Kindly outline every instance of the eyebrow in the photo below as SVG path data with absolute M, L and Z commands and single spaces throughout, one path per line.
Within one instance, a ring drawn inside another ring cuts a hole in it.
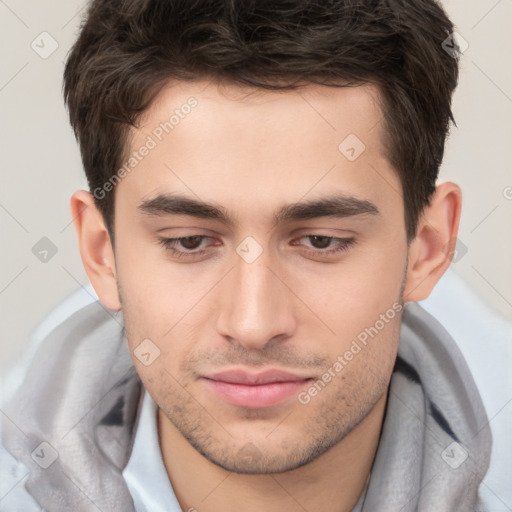
M 379 211 L 376 205 L 370 201 L 344 195 L 336 195 L 323 198 L 293 203 L 282 207 L 274 214 L 274 220 L 276 224 L 288 221 L 313 219 L 323 217 L 343 218 L 364 215 L 378 215 Z M 161 194 L 153 198 L 145 200 L 138 206 L 138 210 L 147 215 L 151 216 L 182 215 L 191 216 L 204 219 L 217 220 L 228 225 L 234 225 L 234 220 L 224 207 L 182 196 L 170 194 Z

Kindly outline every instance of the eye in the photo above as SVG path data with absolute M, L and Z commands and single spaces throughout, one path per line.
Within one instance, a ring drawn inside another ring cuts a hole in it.
M 326 236 L 316 235 L 307 235 L 306 238 L 308 238 L 311 243 L 312 247 L 316 249 L 327 249 L 334 240 L 334 238 Z
M 310 242 L 305 244 L 298 243 L 294 241 L 293 245 L 303 245 L 308 249 L 306 252 L 319 255 L 331 255 L 348 250 L 355 242 L 355 238 L 342 238 L 320 235 L 305 235 L 296 240 Z
M 167 250 L 173 253 L 174 255 L 179 257 L 189 255 L 197 255 L 202 254 L 206 251 L 203 242 L 211 239 L 211 237 L 200 235 L 195 235 L 191 236 L 174 238 L 161 238 L 160 241 L 161 245 Z
M 355 238 L 343 238 L 320 235 L 315 235 L 309 234 L 292 241 L 291 244 L 297 246 L 301 246 L 305 249 L 304 252 L 313 256 L 332 256 L 348 250 L 355 242 Z M 201 235 L 194 235 L 190 236 L 173 238 L 160 238 L 159 243 L 176 258 L 188 257 L 196 257 L 201 256 L 208 252 L 208 248 L 215 245 L 222 245 L 222 243 L 217 242 L 209 236 Z
M 195 235 L 197 236 L 191 236 L 175 239 L 178 243 L 182 247 L 187 250 L 194 250 L 198 248 L 201 244 L 203 240 L 203 236 L 199 236 Z

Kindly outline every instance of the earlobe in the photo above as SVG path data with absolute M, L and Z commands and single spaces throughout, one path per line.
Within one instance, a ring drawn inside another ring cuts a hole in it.
M 108 308 L 116 311 L 121 308 L 117 287 L 115 261 L 111 240 L 102 215 L 96 206 L 92 195 L 85 191 L 81 190 L 74 193 L 71 199 L 71 212 L 78 240 L 82 262 L 91 283 L 102 303 Z
M 404 301 L 419 301 L 427 298 L 436 284 L 450 265 L 454 253 L 459 223 L 462 200 L 462 194 L 459 186 L 450 182 L 437 185 L 436 191 L 429 206 L 424 211 L 419 221 L 416 236 L 409 246 L 407 277 L 404 292 Z

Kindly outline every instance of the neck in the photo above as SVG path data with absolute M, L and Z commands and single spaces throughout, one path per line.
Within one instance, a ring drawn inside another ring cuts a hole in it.
M 369 475 L 378 445 L 387 396 L 383 395 L 367 417 L 343 439 L 329 450 L 308 464 L 291 471 L 283 473 L 253 475 L 232 473 L 216 465 L 196 451 L 159 409 L 158 416 L 160 446 L 166 470 L 182 510 L 189 511 L 213 512 L 221 510 L 225 512 L 238 512 L 241 508 L 248 512 L 258 512 L 262 510 L 269 512 L 284 512 L 302 510 L 336 510 L 340 512 L 350 512 L 358 501 Z

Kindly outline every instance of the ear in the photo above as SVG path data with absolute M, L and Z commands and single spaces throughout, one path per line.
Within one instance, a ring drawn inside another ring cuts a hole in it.
M 424 211 L 419 221 L 415 239 L 411 242 L 408 253 L 408 265 L 404 296 L 404 301 L 419 301 L 427 298 L 436 284 L 449 266 L 454 255 L 459 223 L 462 200 L 462 194 L 459 186 L 451 182 L 447 182 L 437 186 L 430 205 Z
M 112 310 L 117 310 L 121 309 L 116 279 L 115 259 L 110 237 L 102 215 L 96 206 L 92 195 L 83 189 L 74 193 L 71 198 L 71 211 L 76 232 L 83 264 L 90 281 L 100 300 L 106 307 Z

